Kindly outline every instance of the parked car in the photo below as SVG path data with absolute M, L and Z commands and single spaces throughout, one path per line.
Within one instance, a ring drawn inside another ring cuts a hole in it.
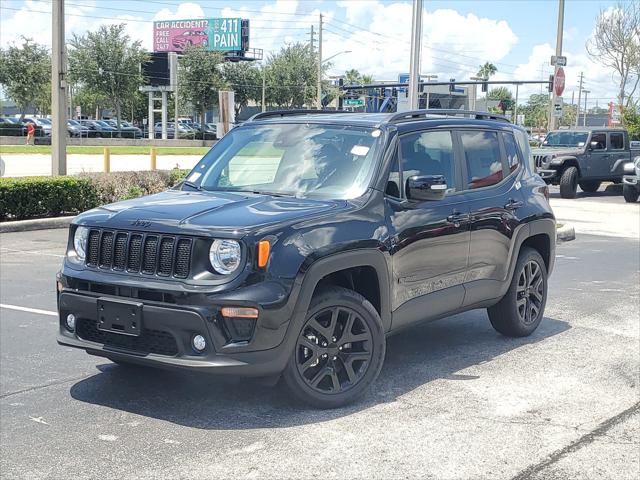
M 384 362 L 386 336 L 414 324 L 473 309 L 486 308 L 493 328 L 509 337 L 523 337 L 532 334 L 543 319 L 547 295 L 547 279 L 554 266 L 556 227 L 546 185 L 533 169 L 526 131 L 493 114 L 452 110 L 423 110 L 393 114 L 329 113 L 314 111 L 262 112 L 224 135 L 176 188 L 162 193 L 100 207 L 77 216 L 70 227 L 67 251 L 58 278 L 59 344 L 83 349 L 125 366 L 135 364 L 241 376 L 283 377 L 285 385 L 301 400 L 321 408 L 341 406 L 355 400 L 373 384 Z
M 67 129 L 71 137 L 90 137 L 90 129 L 86 126 L 82 125 L 79 121 L 68 119 L 67 122 Z
M 143 133 L 141 129 L 124 120 L 120 121 L 120 129 L 118 130 L 117 120 L 113 119 L 104 119 L 103 122 L 112 127 L 115 128 L 117 133 L 113 136 L 118 136 L 126 138 L 133 138 L 135 139 L 143 137 Z
M 51 136 L 52 129 L 52 125 L 51 120 L 45 118 L 31 117 L 27 117 L 23 119 L 23 123 L 33 123 L 36 127 L 40 127 L 44 136 L 49 137 Z
M 78 121 L 80 124 L 86 127 L 90 130 L 90 136 L 95 137 L 107 138 L 111 138 L 115 136 L 117 129 L 107 124 L 107 123 L 96 120 L 84 119 Z
M 578 184 L 584 192 L 596 192 L 603 181 L 622 182 L 624 165 L 631 161 L 630 145 L 627 131 L 620 128 L 596 128 L 583 127 L 573 130 L 561 130 L 549 132 L 542 144 L 541 148 L 532 150 L 538 172 L 548 184 L 560 185 L 560 194 L 562 198 L 575 198 Z
M 173 37 L 172 41 L 173 47 L 182 50 L 190 46 L 195 45 L 207 46 L 208 42 L 208 36 L 205 31 L 184 31 L 181 35 Z
M 194 138 L 196 134 L 196 130 L 195 130 L 188 125 L 180 122 L 178 124 L 178 138 Z M 157 122 L 154 126 L 154 138 L 162 138 L 162 122 Z M 174 122 L 167 122 L 167 138 L 175 138 L 174 135 L 175 133 Z
M 636 156 L 633 163 L 625 163 L 623 181 L 623 195 L 626 202 L 635 203 L 640 196 L 640 156 Z

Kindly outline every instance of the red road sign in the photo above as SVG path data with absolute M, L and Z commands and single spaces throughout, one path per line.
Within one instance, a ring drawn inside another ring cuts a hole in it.
M 554 81 L 554 89 L 556 96 L 561 96 L 564 90 L 565 86 L 565 76 L 564 71 L 562 67 L 558 67 L 555 74 Z

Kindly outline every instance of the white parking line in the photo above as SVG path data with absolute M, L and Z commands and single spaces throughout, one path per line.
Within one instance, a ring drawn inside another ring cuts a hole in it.
M 37 251 L 28 251 L 22 250 L 3 247 L 0 247 L 0 251 L 3 251 L 13 253 L 29 254 L 32 255 L 32 254 L 39 255 L 50 256 L 58 258 L 64 258 L 64 255 L 58 254 L 54 254 L 45 252 Z
M 44 310 L 25 307 L 5 304 L 0 304 L 0 308 L 3 308 L 13 310 L 22 311 L 26 312 L 52 316 L 58 316 L 58 313 L 53 311 Z

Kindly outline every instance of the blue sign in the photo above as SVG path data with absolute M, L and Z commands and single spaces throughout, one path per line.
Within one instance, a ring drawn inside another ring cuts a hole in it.
M 214 19 L 209 19 L 207 30 L 208 40 L 207 49 L 211 51 L 238 51 L 242 49 L 241 44 L 241 18 L 218 18 Z

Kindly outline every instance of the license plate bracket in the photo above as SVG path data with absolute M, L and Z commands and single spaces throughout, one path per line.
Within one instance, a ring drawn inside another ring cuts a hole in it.
M 99 298 L 97 302 L 97 327 L 99 331 L 131 336 L 138 336 L 142 333 L 143 322 L 142 313 L 144 304 L 137 302 Z

